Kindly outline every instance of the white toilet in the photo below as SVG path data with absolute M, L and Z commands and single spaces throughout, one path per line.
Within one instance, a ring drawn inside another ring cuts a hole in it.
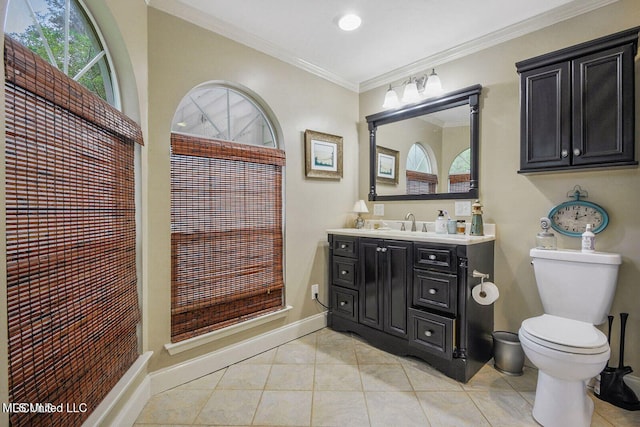
M 525 354 L 539 370 L 533 414 L 534 418 L 545 427 L 566 426 L 590 426 L 593 409 L 593 403 L 586 393 L 586 383 L 604 369 L 611 354 L 606 335 L 593 326 L 605 323 L 614 296 L 621 257 L 617 254 L 599 252 L 589 253 L 572 250 L 554 250 L 532 249 L 530 253 L 537 283 L 545 314 L 524 320 L 519 331 L 519 337 Z

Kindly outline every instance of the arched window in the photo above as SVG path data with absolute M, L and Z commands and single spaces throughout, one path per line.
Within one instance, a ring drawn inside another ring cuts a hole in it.
M 276 128 L 267 111 L 248 90 L 225 83 L 209 83 L 192 89 L 180 102 L 173 119 L 171 141 L 171 215 L 172 271 L 171 338 L 174 343 L 280 310 L 284 307 L 283 242 L 283 172 L 286 154 L 278 148 Z
M 99 32 L 82 6 L 77 0 L 10 0 L 6 17 L 5 31 L 12 37 L 73 79 L 78 82 L 113 106 L 119 108 L 119 99 L 117 94 L 116 85 L 109 57 Z
M 428 153 L 424 146 L 417 141 L 410 148 L 407 156 L 406 169 L 407 194 L 431 194 L 436 192 L 438 179 Z
M 470 149 L 466 149 L 456 156 L 449 170 L 449 192 L 455 193 L 458 192 L 465 192 L 469 191 L 470 185 Z
M 238 89 L 222 83 L 211 83 L 194 88 L 188 95 L 183 98 L 176 111 L 172 124 L 172 132 L 201 136 L 206 138 L 274 148 L 276 147 L 276 139 L 275 132 L 266 114 L 256 101 L 245 95 Z

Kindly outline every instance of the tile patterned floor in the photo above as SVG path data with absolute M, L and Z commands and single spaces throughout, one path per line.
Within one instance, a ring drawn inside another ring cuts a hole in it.
M 525 368 L 524 376 L 515 377 L 501 374 L 489 363 L 465 385 L 448 378 L 426 364 L 415 359 L 394 356 L 372 347 L 358 337 L 339 333 L 326 328 L 206 376 L 152 397 L 137 419 L 135 427 L 186 426 L 334 426 L 338 427 L 361 426 L 538 426 L 531 416 L 537 376 L 536 369 Z M 596 410 L 591 426 L 640 426 L 640 412 L 625 411 L 594 398 Z

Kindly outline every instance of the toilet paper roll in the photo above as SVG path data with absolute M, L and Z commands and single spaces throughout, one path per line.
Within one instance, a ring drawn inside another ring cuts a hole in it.
M 489 305 L 493 303 L 497 300 L 499 296 L 499 292 L 498 288 L 494 283 L 490 282 L 482 282 L 484 283 L 475 286 L 472 290 L 472 296 L 474 300 L 478 303 L 482 305 Z

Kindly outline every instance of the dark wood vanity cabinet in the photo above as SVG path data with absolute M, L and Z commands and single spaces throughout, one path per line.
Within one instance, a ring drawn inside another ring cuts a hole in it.
M 330 234 L 330 306 L 328 318 L 329 326 L 335 330 L 354 332 L 375 346 L 395 354 L 419 357 L 450 377 L 465 383 L 492 357 L 493 306 L 483 306 L 472 300 L 471 289 L 481 280 L 472 276 L 473 269 L 493 276 L 493 241 L 469 245 L 442 244 L 371 238 Z M 344 254 L 343 246 L 354 248 L 349 254 Z
M 634 57 L 636 56 L 639 27 L 633 29 L 519 62 L 515 65 L 520 76 L 521 125 L 521 158 L 520 173 L 612 166 L 636 165 L 634 133 L 635 115 L 634 97 L 635 71 Z

